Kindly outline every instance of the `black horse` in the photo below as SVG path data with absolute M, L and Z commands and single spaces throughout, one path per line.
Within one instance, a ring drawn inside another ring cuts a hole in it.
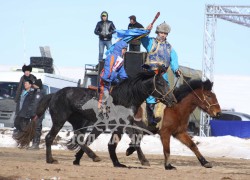
M 42 116 L 48 107 L 53 123 L 52 128 L 46 136 L 46 159 L 47 163 L 57 163 L 57 161 L 52 157 L 51 146 L 56 136 L 66 121 L 72 124 L 75 134 L 78 136 L 86 133 L 86 127 L 91 125 L 98 121 L 98 116 L 93 109 L 97 107 L 96 103 L 92 109 L 83 109 L 82 106 L 93 98 L 98 98 L 98 92 L 89 89 L 76 87 L 68 87 L 60 90 L 57 93 L 48 95 L 41 100 L 37 109 L 37 115 L 38 117 Z M 141 72 L 134 78 L 128 78 L 115 87 L 113 89 L 111 93 L 114 105 L 121 105 L 132 110 L 133 115 L 137 113 L 138 109 L 145 99 L 150 95 L 154 96 L 162 102 L 168 105 L 168 102 L 172 103 L 172 96 L 166 93 L 170 89 L 160 73 L 155 74 L 154 72 Z M 75 156 L 76 160 L 72 163 L 78 165 L 83 154 L 85 151 L 94 161 L 98 161 L 101 159 L 85 144 L 78 144 L 81 148 Z M 117 143 L 109 144 L 109 152 L 114 165 L 119 167 L 124 165 L 120 164 L 116 156 L 115 151 Z M 116 136 L 120 139 L 122 132 L 118 127 L 111 137 L 111 142 L 114 136 Z M 94 128 L 92 134 L 96 134 L 98 136 L 101 132 Z M 128 119 L 123 119 L 125 123 Z M 161 68 L 158 72 L 162 72 Z M 134 119 L 131 116 L 129 119 Z

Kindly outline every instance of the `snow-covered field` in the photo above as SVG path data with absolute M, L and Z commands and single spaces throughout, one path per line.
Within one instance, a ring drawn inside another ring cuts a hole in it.
M 197 144 L 200 151 L 205 157 L 220 157 L 237 158 L 250 159 L 250 139 L 243 139 L 235 137 L 230 136 L 214 137 L 202 137 L 194 136 L 193 139 L 196 144 Z M 158 134 L 153 136 L 144 136 L 141 145 L 142 149 L 145 154 L 163 154 L 163 148 Z M 67 149 L 65 145 L 69 139 L 73 136 L 73 132 L 66 130 L 61 130 L 58 135 L 55 141 L 55 145 L 52 146 L 52 149 L 63 150 Z M 171 155 L 190 156 L 194 156 L 194 154 L 185 146 L 175 139 L 171 138 Z M 16 142 L 11 138 L 12 132 L 12 128 L 5 128 L 0 130 L 0 147 L 16 147 Z M 107 152 L 108 148 L 107 146 L 110 138 L 110 134 L 101 134 L 91 146 L 90 144 L 91 149 L 95 151 L 100 151 Z M 122 139 L 117 148 L 117 152 L 125 152 L 128 147 L 130 141 L 129 137 L 125 134 Z M 45 148 L 44 138 L 47 133 L 49 129 L 44 127 L 40 148 Z

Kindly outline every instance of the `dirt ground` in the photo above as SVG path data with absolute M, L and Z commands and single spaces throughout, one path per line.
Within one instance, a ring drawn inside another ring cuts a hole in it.
M 108 153 L 98 152 L 97 153 L 102 159 L 102 161 L 97 163 L 85 156 L 82 160 L 80 166 L 71 165 L 74 158 L 74 152 L 65 150 L 54 150 L 53 154 L 56 159 L 59 160 L 59 164 L 47 164 L 45 161 L 45 150 L 33 151 L 29 151 L 24 149 L 10 148 L 0 148 L 0 180 L 13 179 L 55 179 L 53 180 L 62 179 L 99 179 L 97 180 L 105 179 L 125 179 L 134 180 L 147 179 L 151 180 L 156 179 L 166 179 L 170 180 L 175 179 L 183 180 L 186 179 L 227 180 L 235 179 L 248 180 L 250 179 L 250 160 L 221 158 L 207 158 L 208 161 L 212 162 L 213 168 L 208 169 L 201 167 L 196 157 L 172 156 L 171 160 L 173 165 L 177 167 L 177 170 L 166 171 L 163 166 L 163 155 L 146 155 L 151 164 L 150 167 L 141 166 L 135 154 L 127 158 L 124 154 L 118 154 L 121 163 L 125 164 L 130 168 L 114 168 L 109 158 Z

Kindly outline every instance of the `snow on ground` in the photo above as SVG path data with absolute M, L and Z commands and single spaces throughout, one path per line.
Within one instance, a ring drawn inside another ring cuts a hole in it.
M 193 139 L 196 144 L 197 144 L 200 151 L 205 157 L 222 157 L 235 158 L 250 159 L 250 139 L 243 139 L 231 136 L 211 137 L 202 137 L 194 136 Z M 142 149 L 145 154 L 163 154 L 163 148 L 158 134 L 153 136 L 145 136 L 142 140 L 141 145 Z M 67 149 L 65 145 L 69 139 L 73 136 L 73 132 L 68 130 L 63 129 L 59 133 L 52 148 L 52 149 L 56 150 L 65 150 Z M 177 139 L 171 138 L 171 155 L 190 156 L 195 156 L 185 145 L 181 144 Z M 16 147 L 16 143 L 11 137 L 13 129 L 11 128 L 0 128 L 0 147 Z M 94 142 L 90 147 L 93 151 L 100 151 L 107 152 L 109 147 L 107 147 L 111 134 L 101 134 Z M 117 152 L 125 153 L 126 150 L 130 141 L 129 137 L 125 134 L 122 139 L 117 148 Z M 50 128 L 43 128 L 43 133 L 40 148 L 45 148 L 44 139 Z

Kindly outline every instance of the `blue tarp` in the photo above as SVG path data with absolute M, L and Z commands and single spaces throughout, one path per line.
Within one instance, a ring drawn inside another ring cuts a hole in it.
M 243 138 L 250 138 L 250 121 L 238 121 L 220 120 L 212 120 L 210 121 L 211 131 L 211 135 L 214 136 L 222 136 L 229 135 L 238 137 Z

